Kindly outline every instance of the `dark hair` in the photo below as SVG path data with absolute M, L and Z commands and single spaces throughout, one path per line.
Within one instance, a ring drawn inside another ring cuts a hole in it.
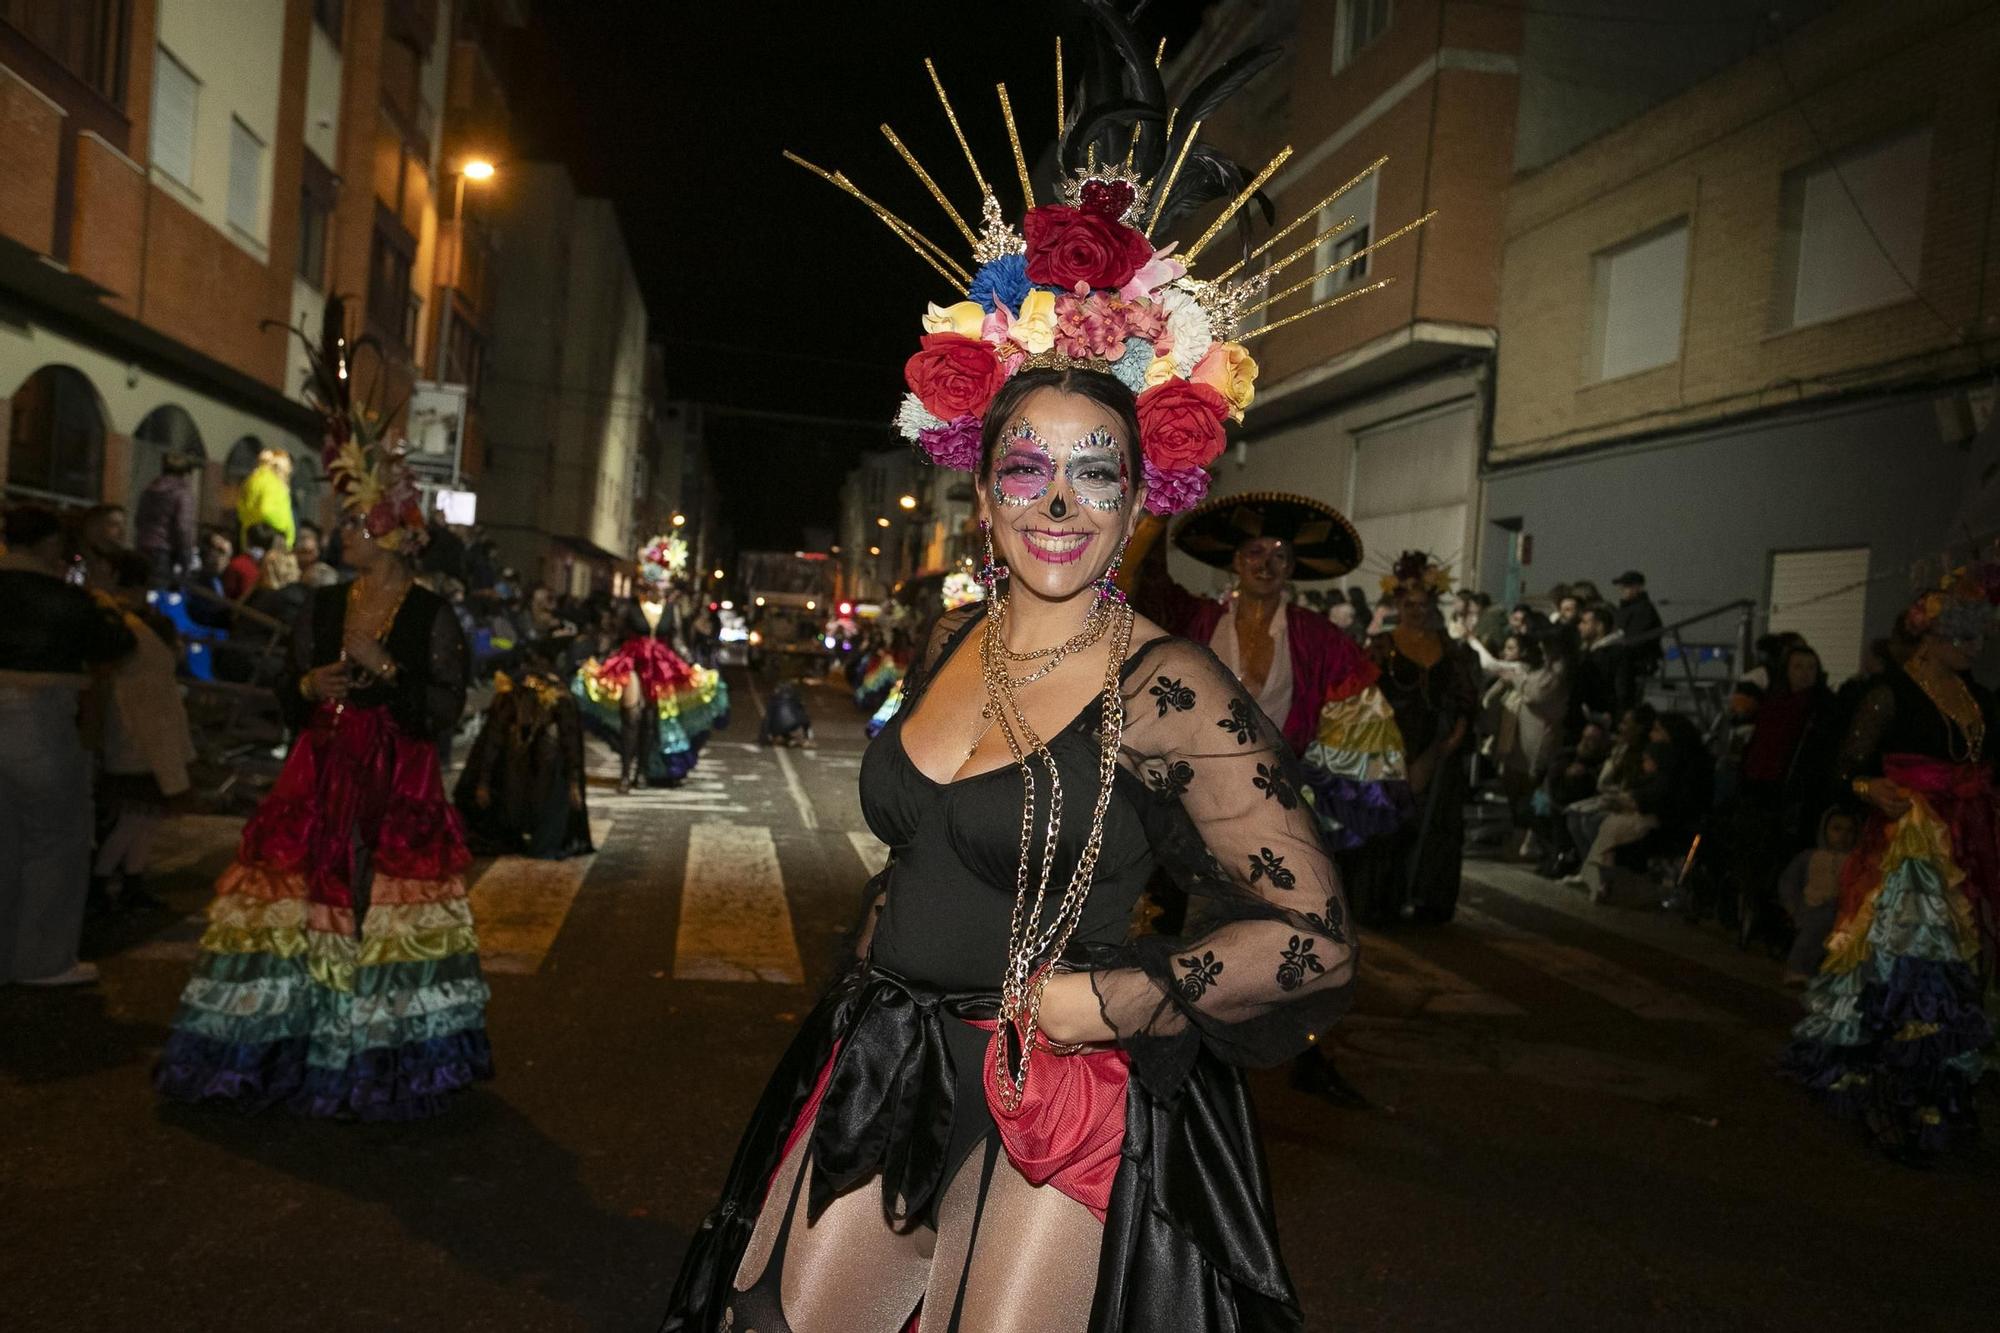
M 1539 669 L 1546 663 L 1540 638 L 1532 631 L 1510 632 L 1503 640 L 1503 644 L 1510 641 L 1518 644 L 1520 649 L 1520 660 L 1531 669 Z
M 295 525 L 295 542 L 298 535 L 310 531 L 324 546 L 324 532 L 318 524 L 309 520 L 298 520 Z
M 1616 626 L 1613 613 L 1609 607 L 1599 602 L 1591 602 L 1580 607 L 1578 616 L 1579 620 L 1585 616 L 1591 617 L 1608 631 Z
M 37 505 L 19 505 L 6 510 L 4 522 L 4 537 L 7 546 L 11 551 L 34 546 L 52 537 L 61 535 L 63 528 L 62 521 L 53 509 Z
M 269 525 L 261 522 L 250 525 L 244 534 L 246 545 L 253 548 L 268 550 L 278 539 L 278 532 Z
M 1482 591 L 1476 591 L 1471 594 L 1471 601 L 1483 611 L 1492 607 L 1493 599 L 1490 595 Z
M 1135 396 L 1123 383 L 1106 373 L 1080 368 L 1023 370 L 1005 383 L 989 405 L 982 425 L 980 459 L 977 476 L 983 479 L 989 474 L 998 440 L 1003 430 L 1017 419 L 1019 407 L 1028 395 L 1044 387 L 1079 395 L 1108 410 L 1118 421 L 1123 431 L 1128 473 L 1135 485 L 1144 474 Z
M 131 549 L 121 548 L 110 553 L 109 560 L 115 588 L 121 589 L 143 587 L 150 583 L 152 575 L 152 564 L 146 557 Z

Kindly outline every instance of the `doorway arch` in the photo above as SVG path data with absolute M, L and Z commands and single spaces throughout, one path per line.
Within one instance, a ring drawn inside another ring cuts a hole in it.
M 7 491 L 64 503 L 94 504 L 101 500 L 108 417 L 101 399 L 89 378 L 72 366 L 52 364 L 40 368 L 26 378 L 11 396 Z

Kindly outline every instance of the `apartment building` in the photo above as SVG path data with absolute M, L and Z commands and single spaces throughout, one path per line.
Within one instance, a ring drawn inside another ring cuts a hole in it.
M 1991 414 L 1994 357 L 2000 350 L 2000 234 L 1995 231 L 2000 9 L 1965 3 L 1842 5 L 1514 183 L 1505 215 L 1499 370 L 1485 492 L 1482 581 L 1496 593 L 1537 592 L 1556 580 L 1649 568 L 1670 620 L 1739 598 L 1758 602 L 1762 624 L 1806 633 L 1836 676 L 1854 669 L 1866 637 L 1885 632 L 1913 577 L 1954 545 L 1992 535 L 1963 509 L 1980 482 L 1972 438 Z
M 369 335 L 355 362 L 357 392 L 388 407 L 406 400 L 411 385 L 439 368 L 424 309 L 436 299 L 439 183 L 448 170 L 441 119 L 454 60 L 472 65 L 486 33 L 526 17 L 516 0 L 41 0 L 0 0 L 0 272 L 0 389 L 11 409 L 0 417 L 0 475 L 8 495 L 70 505 L 133 502 L 170 446 L 196 448 L 204 457 L 202 512 L 218 520 L 262 448 L 294 453 L 295 502 L 303 514 L 325 517 L 317 422 L 303 406 L 304 357 L 288 328 L 319 332 L 328 293 L 353 294 L 349 331 Z M 476 332 L 483 307 L 474 299 L 465 322 Z M 479 79 L 466 74 L 467 103 L 477 103 Z
M 558 164 L 523 162 L 509 167 L 506 188 L 493 194 L 488 215 L 495 240 L 492 343 L 486 354 L 482 395 L 487 423 L 479 517 L 509 564 L 554 589 L 580 594 L 624 587 L 638 542 L 637 519 L 647 413 L 647 312 L 611 202 L 578 195 L 566 168 Z

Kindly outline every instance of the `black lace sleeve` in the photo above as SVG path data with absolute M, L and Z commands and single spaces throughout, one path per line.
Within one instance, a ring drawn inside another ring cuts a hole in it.
M 456 725 L 463 710 L 467 687 L 468 653 L 463 632 L 448 603 L 439 602 L 432 620 L 423 662 L 399 662 L 389 707 L 397 724 L 413 735 L 436 739 L 444 736 Z
M 1837 775 L 1844 781 L 1879 775 L 1882 744 L 1896 713 L 1895 692 L 1886 682 L 1877 682 L 1863 695 L 1850 722 L 1840 747 L 1837 762 Z
M 1200 1042 L 1231 1063 L 1268 1066 L 1299 1052 L 1347 1007 L 1357 958 L 1342 886 L 1316 825 L 1301 769 L 1279 731 L 1207 648 L 1174 638 L 1148 650 L 1127 677 L 1127 722 L 1121 763 L 1148 789 L 1143 810 L 1157 859 L 1196 900 L 1185 937 L 1139 936 L 1114 953 L 1090 959 L 1101 1010 L 1148 1087 L 1169 1096 L 1190 1067 Z

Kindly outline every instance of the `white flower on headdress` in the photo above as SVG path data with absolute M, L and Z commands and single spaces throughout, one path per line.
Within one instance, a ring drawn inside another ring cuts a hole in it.
M 907 393 L 901 405 L 896 418 L 897 429 L 902 436 L 913 443 L 917 442 L 922 432 L 942 427 L 945 423 L 925 408 L 915 393 Z
M 1166 341 L 1171 353 L 1177 375 L 1185 378 L 1206 353 L 1214 341 L 1213 326 L 1207 313 L 1186 290 L 1177 286 L 1170 286 L 1158 294 L 1157 302 L 1166 315 Z
M 1028 293 L 1023 300 L 1020 312 L 1015 317 L 1008 335 L 1030 355 L 1048 352 L 1054 345 L 1056 329 L 1055 293 L 1038 289 Z

